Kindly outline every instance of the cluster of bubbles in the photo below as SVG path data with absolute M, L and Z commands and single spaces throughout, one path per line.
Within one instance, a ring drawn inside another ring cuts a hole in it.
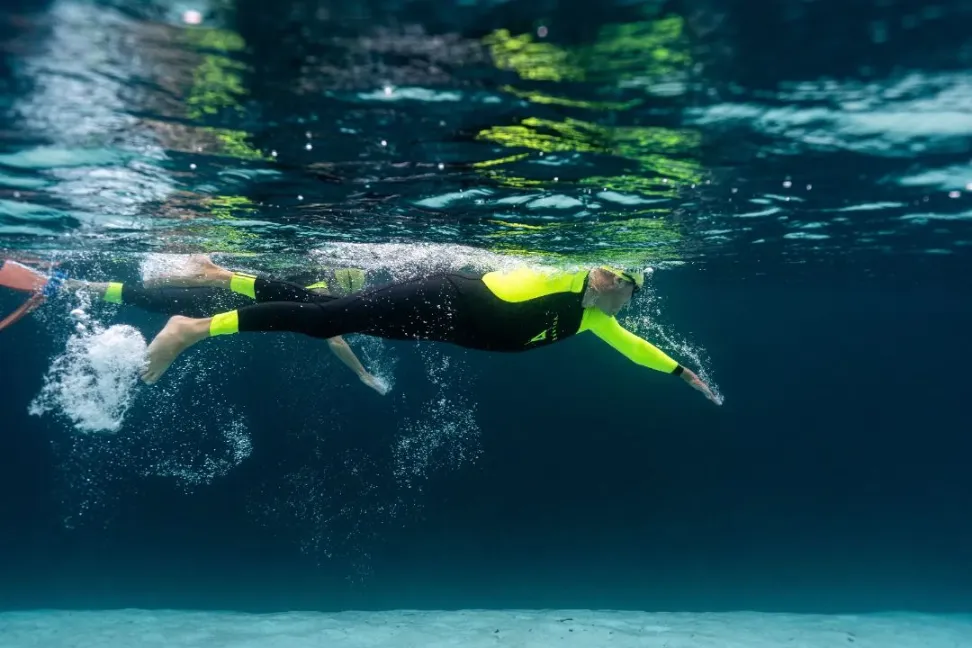
M 269 475 L 253 487 L 247 498 L 247 512 L 263 527 L 294 542 L 302 553 L 319 565 L 326 561 L 343 560 L 347 567 L 345 577 L 352 582 L 361 582 L 370 574 L 372 549 L 384 530 L 400 522 L 413 509 L 416 501 L 386 487 L 382 468 L 374 458 L 363 452 L 350 450 L 324 456 L 325 444 L 321 443 L 310 454 L 312 459 L 278 475 Z
M 42 389 L 29 406 L 30 414 L 38 416 L 53 412 L 67 419 L 79 432 L 118 432 L 133 402 L 139 371 L 144 361 L 147 344 L 140 332 L 128 325 L 117 325 L 106 328 L 90 317 L 84 308 L 78 307 L 70 312 L 75 324 L 74 331 L 67 340 L 65 350 L 53 360 L 44 378 Z
M 455 470 L 477 459 L 482 452 L 481 432 L 475 417 L 475 403 L 471 403 L 465 395 L 473 391 L 469 386 L 469 377 L 463 362 L 434 348 L 428 348 L 423 356 L 427 374 L 437 391 L 423 406 L 419 417 L 405 419 L 393 445 L 394 473 L 397 482 L 407 488 L 421 489 L 422 484 L 432 473 L 444 470 Z M 455 384 L 464 384 L 464 390 L 455 390 Z
M 169 254 L 151 253 L 143 256 L 139 264 L 140 276 L 143 281 L 169 276 L 185 275 L 194 269 L 191 255 L 181 254 Z
M 140 331 L 129 325 L 104 325 L 100 320 L 101 311 L 112 307 L 102 304 L 93 305 L 87 292 L 79 291 L 50 305 L 54 309 L 69 309 L 70 328 L 62 351 L 52 359 L 40 390 L 28 407 L 31 415 L 48 416 L 67 422 L 73 431 L 55 436 L 52 441 L 60 463 L 65 526 L 73 527 L 83 523 L 106 524 L 121 493 L 134 494 L 139 477 L 151 476 L 169 478 L 187 492 L 224 476 L 250 456 L 252 447 L 245 417 L 237 413 L 220 391 L 220 381 L 211 380 L 213 371 L 199 356 L 191 356 L 174 371 L 174 379 L 153 388 L 142 387 L 138 377 L 146 358 L 147 343 Z M 185 416 L 184 404 L 188 395 L 194 416 Z
M 231 408 L 225 419 L 215 426 L 209 421 L 191 420 L 185 424 L 180 423 L 180 436 L 199 439 L 212 438 L 209 451 L 200 452 L 200 445 L 188 439 L 182 441 L 172 438 L 166 439 L 166 450 L 154 461 L 148 462 L 142 469 L 142 475 L 174 478 L 187 493 L 196 487 L 213 483 L 217 479 L 223 477 L 252 454 L 252 444 L 245 418 L 235 416 Z M 159 427 L 153 430 L 159 433 Z M 155 439 L 161 438 L 156 434 Z
M 390 276 L 390 280 L 403 280 L 428 274 L 466 270 L 473 271 L 484 271 L 515 268 L 523 264 L 523 259 L 491 252 L 478 248 L 466 246 L 430 243 L 392 243 L 364 244 L 335 242 L 311 251 L 310 256 L 313 262 L 326 266 L 337 267 L 355 267 L 366 271 Z

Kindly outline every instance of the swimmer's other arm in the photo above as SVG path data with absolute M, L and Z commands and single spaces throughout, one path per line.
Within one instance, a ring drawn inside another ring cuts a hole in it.
M 589 330 L 618 351 L 637 364 L 662 372 L 679 376 L 688 384 L 705 395 L 709 400 L 718 405 L 722 405 L 722 400 L 714 394 L 708 386 L 691 370 L 684 367 L 652 344 L 623 328 L 615 318 L 596 313 L 588 324 Z
M 353 371 L 364 384 L 383 395 L 387 392 L 387 387 L 374 376 L 365 369 L 347 343 L 339 336 L 328 339 L 327 342 L 331 350 L 347 367 Z

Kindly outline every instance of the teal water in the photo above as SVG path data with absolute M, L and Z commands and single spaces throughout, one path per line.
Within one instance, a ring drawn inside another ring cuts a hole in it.
M 726 401 L 718 409 L 679 382 L 635 366 L 593 338 L 510 356 L 348 335 L 350 348 L 391 390 L 383 396 L 367 388 L 318 341 L 292 335 L 235 337 L 192 352 L 152 389 L 134 380 L 145 345 L 166 322 L 165 316 L 63 293 L 0 334 L 0 608 L 0 625 L 23 645 L 58 645 L 52 636 L 84 631 L 91 645 L 143 622 L 157 641 L 183 646 L 210 639 L 230 645 L 265 644 L 264 632 L 300 642 L 331 630 L 353 637 L 405 610 L 420 610 L 408 641 L 501 641 L 486 626 L 496 621 L 561 642 L 545 609 L 597 616 L 574 629 L 596 634 L 619 613 L 629 642 L 680 640 L 686 645 L 776 645 L 790 629 L 808 645 L 887 645 L 887 635 L 957 646 L 972 599 L 967 364 L 972 361 L 969 265 L 972 118 L 967 4 L 883 2 L 371 2 L 150 2 L 57 0 L 13 3 L 0 10 L 0 251 L 4 257 L 88 280 L 136 283 L 186 269 L 191 254 L 206 254 L 231 269 L 310 283 L 354 267 L 373 283 L 444 270 L 618 264 L 650 271 L 646 293 L 622 313 L 621 322 L 697 371 Z M 254 630 L 216 640 L 229 609 Z M 250 615 L 308 611 L 285 628 Z M 454 628 L 435 616 L 445 610 L 479 610 Z M 0 316 L 18 307 L 24 294 L 0 292 Z M 646 630 L 679 613 L 672 635 Z

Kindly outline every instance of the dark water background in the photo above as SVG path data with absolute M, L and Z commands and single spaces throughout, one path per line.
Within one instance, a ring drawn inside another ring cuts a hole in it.
M 307 267 L 310 251 L 331 243 L 463 246 L 572 262 L 635 260 L 662 266 L 652 279 L 665 328 L 692 342 L 727 401 L 717 409 L 677 381 L 639 369 L 591 338 L 512 357 L 386 342 L 380 354 L 395 357 L 395 390 L 383 399 L 366 391 L 313 341 L 248 339 L 200 350 L 207 371 L 164 397 L 142 390 L 115 439 L 84 436 L 59 417 L 27 414 L 52 357 L 62 352 L 70 324 L 45 314 L 1 333 L 0 603 L 4 608 L 71 607 L 315 608 L 520 607 L 837 611 L 892 609 L 967 611 L 972 603 L 972 482 L 967 367 L 972 360 L 967 183 L 972 183 L 968 3 L 711 1 L 661 3 L 498 2 L 222 3 L 200 8 L 217 29 L 189 39 L 179 17 L 189 4 L 17 3 L 4 6 L 0 245 L 14 253 L 58 259 L 85 276 L 134 280 L 139 253 L 259 252 L 254 267 L 281 272 Z M 395 479 L 393 446 L 405 420 L 469 422 L 475 439 L 457 444 L 476 456 L 460 462 L 438 457 L 410 489 Z M 228 407 L 245 417 L 253 453 L 219 477 L 196 484 L 141 469 L 168 453 L 190 464 L 224 441 L 205 418 Z M 385 87 L 460 93 L 460 101 L 381 101 Z M 127 310 L 105 317 L 154 334 L 165 318 Z M 591 202 L 605 189 L 658 202 Z M 3 313 L 18 301 L 3 293 Z M 450 203 L 427 201 L 461 191 Z

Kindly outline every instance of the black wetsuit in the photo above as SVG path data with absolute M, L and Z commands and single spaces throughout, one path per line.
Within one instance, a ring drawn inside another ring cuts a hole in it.
M 158 312 L 206 317 L 211 315 L 210 336 L 252 331 L 296 332 L 320 339 L 358 333 L 396 340 L 429 340 L 489 351 L 525 351 L 557 342 L 584 331 L 591 331 L 634 362 L 661 371 L 680 373 L 681 365 L 653 345 L 623 328 L 615 318 L 582 303 L 588 280 L 587 272 L 547 275 L 530 271 L 480 274 L 441 273 L 409 281 L 375 287 L 342 297 L 318 293 L 290 283 L 246 276 L 238 281 L 247 296 L 219 288 L 146 288 L 123 286 L 120 301 Z M 214 314 L 220 307 L 231 309 Z
M 172 315 L 182 315 L 190 317 L 207 317 L 223 310 L 238 308 L 253 304 L 254 300 L 259 303 L 268 302 L 325 302 L 338 299 L 338 297 L 324 293 L 314 292 L 289 282 L 257 278 L 254 283 L 254 299 L 223 288 L 211 287 L 158 287 L 146 288 L 136 284 L 124 284 L 121 290 L 121 303 L 128 305 L 133 305 L 148 311 Z
M 359 333 L 397 340 L 430 340 L 450 343 L 465 347 L 493 351 L 521 351 L 557 341 L 578 332 L 583 312 L 581 293 L 555 293 L 518 303 L 503 301 L 490 290 L 479 275 L 456 273 L 442 273 L 411 281 L 380 286 L 334 300 L 277 301 L 248 306 L 238 310 L 238 331 L 291 331 L 319 338 L 327 338 L 350 333 Z

